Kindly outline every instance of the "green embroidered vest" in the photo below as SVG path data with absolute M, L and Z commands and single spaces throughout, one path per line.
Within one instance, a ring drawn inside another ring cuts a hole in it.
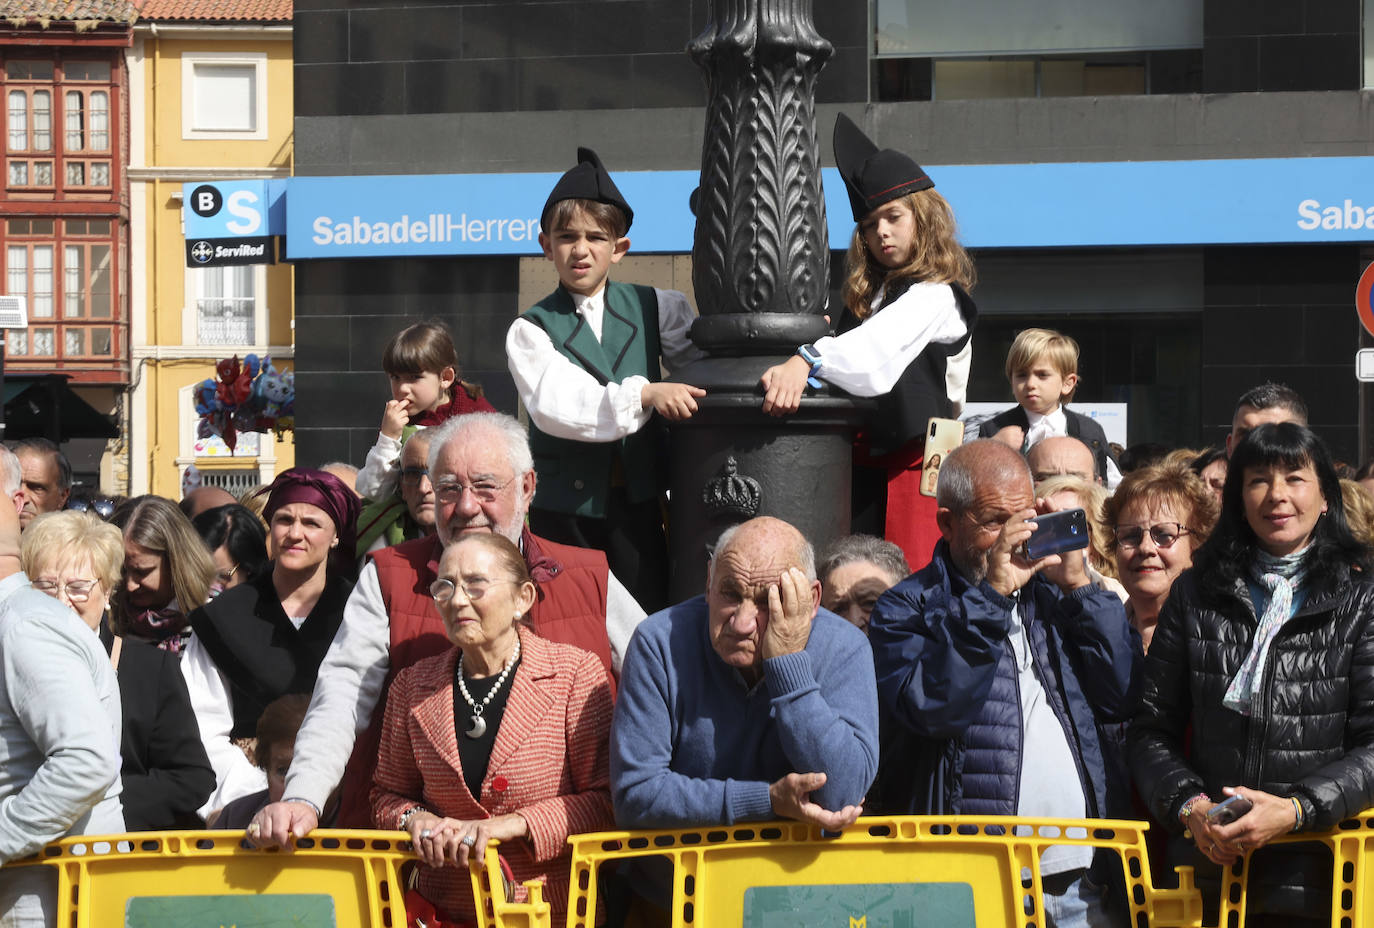
M 534 507 L 585 517 L 604 518 L 613 474 L 625 485 L 628 501 L 635 504 L 656 498 L 663 488 L 659 463 L 661 424 L 653 417 L 644 428 L 618 441 L 602 443 L 583 442 L 551 437 L 530 423 L 529 432 L 538 483 Z M 609 282 L 604 292 L 605 304 L 600 342 L 574 307 L 570 294 L 561 287 L 524 313 L 521 317 L 541 327 L 549 336 L 555 349 L 604 385 L 638 375 L 656 383 L 660 378 L 660 351 L 657 296 L 653 287 Z

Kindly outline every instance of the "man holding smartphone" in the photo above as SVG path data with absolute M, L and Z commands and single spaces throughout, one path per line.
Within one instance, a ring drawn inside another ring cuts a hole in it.
M 884 739 L 878 792 L 890 813 L 1012 815 L 1042 818 L 1090 818 L 1129 814 L 1129 786 L 1118 750 L 1099 736 L 1099 726 L 1127 721 L 1136 706 L 1142 651 L 1119 597 L 1090 583 L 1080 551 L 1027 560 L 1023 545 L 1035 535 L 1037 512 L 1029 469 L 1019 454 L 999 441 L 978 440 L 957 448 L 944 461 L 937 496 L 937 522 L 943 535 L 931 564 L 884 594 L 874 608 L 870 624 Z M 1057 928 L 1116 924 L 1102 889 L 1113 876 L 1111 855 L 1094 862 L 1090 845 L 1062 845 L 1047 849 L 1040 860 L 1045 911 Z

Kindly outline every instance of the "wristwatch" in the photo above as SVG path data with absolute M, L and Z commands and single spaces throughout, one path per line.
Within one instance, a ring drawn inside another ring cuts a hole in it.
M 813 345 L 801 345 L 796 352 L 810 367 L 806 384 L 813 389 L 820 389 L 823 385 L 816 375 L 821 364 L 820 357 Z

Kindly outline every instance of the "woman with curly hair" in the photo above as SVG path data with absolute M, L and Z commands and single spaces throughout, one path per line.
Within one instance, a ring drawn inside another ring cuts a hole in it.
M 906 155 L 891 149 L 880 150 L 842 113 L 833 130 L 836 162 L 847 189 L 856 226 L 848 253 L 843 312 L 833 335 L 799 347 L 792 358 L 763 372 L 764 413 L 781 416 L 797 411 L 804 388 L 826 382 L 857 396 L 877 397 L 877 412 L 856 446 L 853 507 L 855 530 L 880 535 L 901 546 L 913 570 L 928 564 L 940 535 L 935 519 L 934 497 L 919 493 L 928 419 L 957 417 L 964 401 L 972 353 L 971 334 L 978 312 L 968 293 L 976 280 L 973 264 L 957 237 L 953 211 L 923 169 Z
M 1201 479 L 1185 462 L 1176 461 L 1142 467 L 1127 474 L 1113 495 L 1104 502 L 1100 525 L 1109 539 L 1114 571 L 1127 593 L 1127 616 L 1141 636 L 1144 648 L 1148 652 L 1159 614 L 1178 575 L 1192 565 L 1194 554 L 1207 539 L 1217 518 L 1217 503 Z

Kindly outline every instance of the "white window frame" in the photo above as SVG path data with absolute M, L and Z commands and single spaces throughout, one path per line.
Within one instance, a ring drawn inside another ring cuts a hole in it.
M 205 52 L 182 55 L 182 138 L 188 140 L 264 140 L 268 138 L 267 115 L 267 54 L 263 52 Z M 252 130 L 201 129 L 195 128 L 195 69 L 197 65 L 231 65 L 252 66 L 255 70 L 255 100 L 253 101 L 256 127 Z
M 185 275 L 184 306 L 182 318 L 182 341 L 185 346 L 204 346 L 222 349 L 250 348 L 256 350 L 266 350 L 268 337 L 267 274 L 267 265 L 251 265 L 254 288 L 254 310 L 251 342 L 235 345 L 211 345 L 201 342 L 199 331 L 202 272 L 216 269 L 210 268 L 187 268 Z

